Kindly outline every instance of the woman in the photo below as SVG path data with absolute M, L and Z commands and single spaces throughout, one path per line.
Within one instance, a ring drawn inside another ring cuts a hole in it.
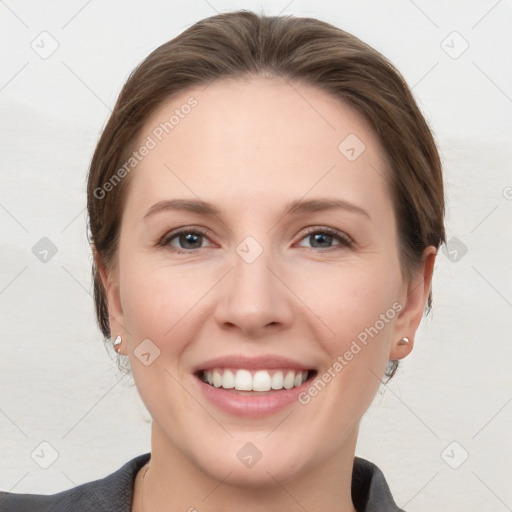
M 383 56 L 350 34 L 316 19 L 260 16 L 249 12 L 235 12 L 204 19 L 156 50 L 129 76 L 92 158 L 88 184 L 88 210 L 94 261 L 93 273 L 97 316 L 102 332 L 129 361 L 137 389 L 152 418 L 151 452 L 137 457 L 107 477 L 52 496 L 4 494 L 4 510 L 114 510 L 138 512 L 232 510 L 257 511 L 277 510 L 398 511 L 382 472 L 371 462 L 355 457 L 358 426 L 384 375 L 392 378 L 399 360 L 410 354 L 423 312 L 431 306 L 431 281 L 436 252 L 445 239 L 443 186 L 440 159 L 431 133 L 402 77 Z

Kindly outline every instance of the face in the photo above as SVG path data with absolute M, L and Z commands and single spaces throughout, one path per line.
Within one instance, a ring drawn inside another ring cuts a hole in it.
M 268 472 L 284 483 L 354 450 L 359 421 L 375 395 L 389 358 L 403 358 L 411 348 L 396 346 L 400 336 L 413 337 L 428 290 L 422 277 L 413 285 L 403 279 L 400 267 L 396 223 L 386 177 L 383 151 L 370 127 L 356 111 L 324 92 L 310 86 L 273 79 L 258 78 L 244 81 L 217 81 L 205 88 L 191 89 L 162 105 L 146 124 L 135 147 L 151 147 L 131 174 L 121 226 L 117 265 L 107 278 L 112 334 L 123 333 L 137 389 L 153 419 L 153 446 L 183 459 L 187 468 L 221 479 L 231 471 L 231 480 L 257 485 L 268 480 Z

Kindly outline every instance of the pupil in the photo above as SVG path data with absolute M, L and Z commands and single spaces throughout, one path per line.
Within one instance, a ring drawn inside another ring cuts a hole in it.
M 187 234 L 185 235 L 181 235 L 180 238 L 180 243 L 181 245 L 185 245 L 185 248 L 191 248 L 190 245 L 188 247 L 187 244 L 192 244 L 192 248 L 196 248 L 198 242 L 199 236 L 194 234 Z M 199 248 L 201 244 L 199 242 Z
M 313 245 L 314 247 L 316 242 L 321 243 L 319 244 L 325 243 L 323 244 L 332 242 L 332 235 L 324 234 L 313 234 L 315 235 L 310 235 L 313 237 L 314 241 Z

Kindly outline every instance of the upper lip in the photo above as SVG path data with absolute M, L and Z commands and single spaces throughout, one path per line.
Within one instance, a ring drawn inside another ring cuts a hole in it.
M 251 357 L 240 355 L 230 355 L 214 358 L 197 365 L 193 371 L 195 373 L 201 371 L 210 370 L 216 368 L 232 368 L 253 370 L 276 369 L 285 369 L 308 370 L 314 369 L 312 367 L 289 358 L 277 355 L 268 354 L 255 357 Z

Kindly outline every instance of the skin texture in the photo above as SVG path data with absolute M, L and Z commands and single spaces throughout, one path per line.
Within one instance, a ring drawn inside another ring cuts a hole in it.
M 152 460 L 144 481 L 144 511 L 198 510 L 212 512 L 227 509 L 248 511 L 354 511 L 350 496 L 351 473 L 359 422 L 375 395 L 389 359 L 401 359 L 410 353 L 429 290 L 436 248 L 427 247 L 421 267 L 410 281 L 405 281 L 400 268 L 396 223 L 387 185 L 384 152 L 369 125 L 354 109 L 316 88 L 279 79 L 253 78 L 241 81 L 220 81 L 184 92 L 162 105 L 142 129 L 137 146 L 192 95 L 199 103 L 132 171 L 123 215 L 116 267 L 100 271 L 107 291 L 112 333 L 124 337 L 120 352 L 129 356 L 137 389 L 152 417 Z M 257 355 L 278 354 L 306 363 L 321 376 L 366 328 L 372 325 L 396 303 L 401 309 L 307 405 L 297 403 L 276 414 L 251 419 L 223 413 L 203 397 L 191 369 L 210 358 L 231 354 Z M 367 215 L 343 209 L 283 215 L 285 206 L 294 199 L 342 199 L 364 210 Z M 143 219 L 149 208 L 159 201 L 176 198 L 208 201 L 220 210 L 220 217 L 187 211 L 165 210 Z M 146 367 L 133 353 L 143 339 L 149 339 L 160 349 L 160 356 Z M 249 235 L 264 249 L 261 255 L 249 265 L 235 249 Z M 349 134 L 356 134 L 366 149 L 352 162 L 337 147 Z M 194 245 L 175 237 L 164 247 L 157 244 L 171 231 L 183 227 L 206 235 Z M 236 453 L 249 441 L 263 454 L 261 460 L 250 469 L 241 463 Z M 334 237 L 317 243 L 310 232 L 321 233 L 326 226 L 336 230 L 351 241 L 351 247 Z M 142 468 L 136 481 L 133 511 L 141 511 Z M 397 344 L 403 335 L 411 339 L 408 345 Z

